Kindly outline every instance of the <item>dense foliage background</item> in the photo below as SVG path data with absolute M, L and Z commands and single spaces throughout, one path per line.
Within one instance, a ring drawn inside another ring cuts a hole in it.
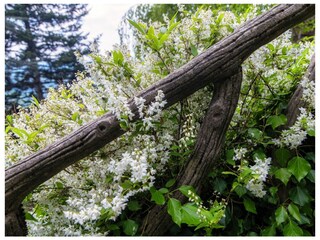
M 126 24 L 130 25 L 135 39 L 128 48 L 124 43 L 103 56 L 93 44 L 90 60 L 77 52 L 78 59 L 85 67 L 72 84 L 60 85 L 58 89 L 50 89 L 47 98 L 40 102 L 36 101 L 27 109 L 20 109 L 19 114 L 6 115 L 6 166 L 8 167 L 78 128 L 82 125 L 108 112 L 114 113 L 127 133 L 88 157 L 66 169 L 42 185 L 25 199 L 24 204 L 30 236 L 57 235 L 140 235 L 143 231 L 142 222 L 153 205 L 167 205 L 167 211 L 175 224 L 167 235 L 270 235 L 315 235 L 314 190 L 315 177 L 314 110 L 314 83 L 305 76 L 314 48 L 313 36 L 303 37 L 303 32 L 309 32 L 313 20 L 287 32 L 258 50 L 243 63 L 243 80 L 240 99 L 228 131 L 224 149 L 219 162 L 210 172 L 204 193 L 199 197 L 192 186 L 179 186 L 174 189 L 175 178 L 192 153 L 196 138 L 214 89 L 213 85 L 208 86 L 168 109 L 162 110 L 166 103 L 164 95 L 160 90 L 155 100 L 149 107 L 144 105 L 144 98 L 134 98 L 142 120 L 135 123 L 130 122 L 132 115 L 126 103 L 128 99 L 181 66 L 233 31 L 244 22 L 270 8 L 270 6 L 230 5 L 175 6 L 176 10 L 167 15 L 166 10 L 171 8 L 156 4 L 141 18 L 132 17 Z M 299 110 L 299 116 L 293 125 L 287 125 L 287 105 L 299 83 L 303 89 L 304 107 Z M 189 202 L 183 203 L 171 197 L 174 191 L 179 191 L 188 197 Z M 162 11 L 163 15 L 153 15 Z M 297 39 L 297 30 L 301 33 Z

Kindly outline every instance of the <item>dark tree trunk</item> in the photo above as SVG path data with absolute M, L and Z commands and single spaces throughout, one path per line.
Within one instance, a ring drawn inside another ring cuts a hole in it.
M 306 24 L 311 20 L 315 18 L 313 16 L 312 18 L 305 20 L 304 23 L 303 23 L 292 28 L 292 41 L 294 42 L 298 42 L 305 37 L 310 37 L 315 35 L 315 29 L 311 29 L 308 31 L 305 30 L 307 29 L 303 29 L 307 27 Z
M 305 107 L 305 103 L 302 98 L 303 92 L 303 87 L 299 84 L 288 104 L 287 112 L 286 117 L 287 115 L 287 122 L 286 127 L 289 127 L 293 125 L 297 119 L 298 115 L 299 117 L 300 112 L 299 108 L 304 107 Z M 304 77 L 314 82 L 315 80 L 315 57 L 313 54 L 310 64 L 306 73 Z
M 288 106 L 286 112 L 287 121 L 286 125 L 282 128 L 282 130 L 287 129 L 294 125 L 297 119 L 300 114 L 300 108 L 306 106 L 306 104 L 303 100 L 302 98 L 303 92 L 303 87 L 299 84 L 291 98 L 288 104 Z M 313 55 L 307 71 L 304 76 L 304 78 L 308 78 L 310 82 L 311 81 L 315 81 L 315 55 Z M 279 190 L 278 192 L 280 201 L 283 202 L 287 201 L 289 193 L 289 188 L 286 186 L 282 184 L 279 185 Z M 273 155 L 275 153 L 274 152 L 275 148 L 273 151 Z M 279 180 L 275 180 L 279 182 L 281 182 Z
M 145 104 L 151 104 L 159 89 L 164 92 L 167 103 L 166 108 L 187 97 L 201 88 L 212 82 L 216 82 L 229 78 L 237 72 L 242 62 L 253 52 L 257 49 L 275 38 L 295 25 L 314 15 L 315 7 L 312 3 L 303 5 L 296 4 L 280 5 L 244 24 L 232 34 L 219 42 L 189 62 L 160 81 L 154 84 L 136 96 L 146 99 Z M 124 133 L 124 131 L 120 128 L 119 123 L 115 116 L 111 114 L 107 114 L 92 122 L 88 123 L 69 135 L 28 157 L 6 170 L 5 177 L 5 210 L 7 217 L 12 212 L 17 210 L 25 196 L 41 184 L 70 165 L 94 152 Z M 137 121 L 139 114 L 132 98 L 128 103 L 132 111 L 135 115 L 133 121 Z M 6 231 L 6 235 L 18 235 L 14 232 Z
M 238 102 L 241 87 L 242 77 L 241 68 L 238 73 L 230 78 L 215 84 L 213 97 L 203 122 L 199 131 L 194 151 L 186 165 L 185 169 L 181 171 L 177 179 L 177 187 L 184 185 L 192 185 L 196 190 L 199 195 L 201 192 L 201 188 L 204 184 L 207 176 L 214 166 L 219 157 L 221 151 L 223 147 L 226 132 L 232 118 Z M 164 235 L 174 223 L 172 221 L 167 212 L 166 206 L 159 206 L 157 205 L 150 210 L 143 223 L 143 235 L 149 235 L 157 236 Z M 186 202 L 186 197 L 177 191 L 171 196 L 183 202 Z
M 11 235 L 20 236 L 27 235 L 27 228 L 24 213 L 22 206 L 22 204 L 20 204 L 20 206 L 14 211 L 9 212 L 8 215 L 6 212 L 5 219 L 6 221 L 5 230 L 7 236 L 7 233 L 11 233 Z

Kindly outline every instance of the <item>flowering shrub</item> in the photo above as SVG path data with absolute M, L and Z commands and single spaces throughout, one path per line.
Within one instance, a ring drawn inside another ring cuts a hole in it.
M 251 7 L 245 14 L 239 15 L 230 11 L 216 12 L 201 7 L 195 14 L 185 12 L 182 5 L 178 13 L 181 17 L 181 22 L 164 16 L 165 23 L 143 23 L 130 20 L 130 24 L 136 29 L 138 38 L 133 44 L 134 54 L 124 46 L 115 46 L 114 50 L 102 56 L 94 45 L 89 58 L 78 54 L 78 58 L 86 67 L 86 71 L 78 74 L 73 84 L 50 90 L 47 99 L 40 103 L 35 99 L 30 109 L 20 109 L 18 113 L 6 117 L 6 167 L 8 167 L 78 128 L 82 125 L 108 112 L 115 114 L 126 133 L 98 151 L 64 170 L 40 186 L 23 201 L 30 236 L 56 235 L 139 235 L 139 210 L 153 202 L 160 205 L 168 204 L 168 212 L 177 226 L 187 225 L 198 234 L 217 235 L 304 235 L 313 234 L 314 228 L 313 208 L 314 188 L 314 149 L 303 144 L 314 137 L 314 83 L 302 78 L 306 70 L 313 52 L 313 43 L 306 41 L 292 44 L 289 31 L 258 50 L 243 63 L 243 83 L 239 103 L 227 134 L 225 150 L 218 168 L 212 170 L 209 176 L 212 186 L 207 188 L 208 194 L 200 198 L 190 186 L 179 186 L 179 190 L 190 200 L 184 205 L 170 196 L 175 176 L 191 154 L 202 119 L 211 99 L 213 86 L 208 86 L 168 109 L 163 111 L 167 101 L 160 90 L 150 106 L 146 106 L 143 98 L 134 98 L 141 119 L 134 123 L 131 122 L 133 115 L 127 104 L 127 100 L 181 66 L 219 40 L 228 35 L 243 22 L 257 14 L 257 9 Z M 291 128 L 282 130 L 287 121 L 285 111 L 288 100 L 299 83 L 303 86 L 303 98 L 308 106 L 300 110 L 300 116 Z M 201 198 L 208 200 L 206 206 Z

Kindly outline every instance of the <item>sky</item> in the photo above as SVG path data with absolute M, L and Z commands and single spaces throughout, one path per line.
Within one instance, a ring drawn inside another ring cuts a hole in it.
M 102 34 L 100 41 L 100 50 L 102 54 L 107 50 L 111 50 L 113 45 L 116 43 L 120 43 L 120 39 L 117 30 L 121 20 L 124 15 L 134 4 L 124 3 L 122 4 L 89 4 L 88 7 L 89 11 L 88 15 L 84 17 L 82 29 L 85 33 L 89 33 L 89 40 L 92 40 L 99 35 Z

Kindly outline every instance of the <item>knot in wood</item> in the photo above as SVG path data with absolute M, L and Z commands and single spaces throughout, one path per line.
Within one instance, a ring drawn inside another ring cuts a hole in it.
M 97 135 L 100 137 L 104 137 L 106 133 L 107 133 L 110 127 L 110 123 L 109 122 L 104 120 L 105 121 L 101 121 L 97 124 L 96 129 Z

